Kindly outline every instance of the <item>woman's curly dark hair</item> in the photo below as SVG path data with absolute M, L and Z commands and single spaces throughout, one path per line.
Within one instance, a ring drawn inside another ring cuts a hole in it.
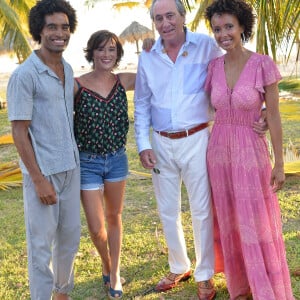
M 98 48 L 99 48 L 100 45 L 105 46 L 109 41 L 113 41 L 116 43 L 117 53 L 117 57 L 116 62 L 114 67 L 118 66 L 124 53 L 123 47 L 117 35 L 107 30 L 99 30 L 91 35 L 87 43 L 87 47 L 84 49 L 85 55 L 85 57 L 89 63 L 93 62 L 93 51 Z M 94 67 L 94 62 L 93 64 L 93 69 Z
M 213 15 L 216 14 L 222 15 L 220 14 L 227 13 L 236 16 L 240 25 L 244 27 L 244 32 L 241 37 L 243 42 L 247 41 L 251 38 L 255 21 L 255 16 L 252 8 L 249 4 L 242 0 L 216 0 L 206 8 L 205 17 L 209 22 L 211 26 L 211 20 Z
M 45 25 L 45 15 L 51 15 L 55 13 L 63 13 L 67 15 L 69 22 L 70 28 L 70 32 L 74 34 L 77 24 L 76 10 L 70 5 L 68 1 L 62 0 L 39 0 L 34 7 L 30 10 L 29 17 L 29 29 L 32 36 L 33 40 L 38 42 L 40 45 L 41 41 L 41 37 L 40 35 Z

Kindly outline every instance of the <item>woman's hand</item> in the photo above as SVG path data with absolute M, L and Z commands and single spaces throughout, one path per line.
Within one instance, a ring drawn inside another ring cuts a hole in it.
M 271 181 L 270 183 L 272 187 L 273 192 L 275 192 L 279 190 L 283 187 L 285 180 L 285 175 L 283 166 L 277 166 L 275 165 L 272 171 L 271 176 Z
M 147 38 L 143 40 L 143 42 L 142 49 L 146 51 L 147 52 L 149 52 L 154 44 L 155 43 L 155 39 L 151 38 Z

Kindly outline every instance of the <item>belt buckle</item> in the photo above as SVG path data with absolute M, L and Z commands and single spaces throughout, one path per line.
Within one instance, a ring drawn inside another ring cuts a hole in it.
M 189 135 L 189 130 L 187 128 L 185 131 L 186 136 L 184 137 L 188 137 Z

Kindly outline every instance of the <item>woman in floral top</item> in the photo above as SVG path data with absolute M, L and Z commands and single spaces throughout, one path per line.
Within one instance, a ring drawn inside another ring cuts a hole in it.
M 128 172 L 128 163 L 125 146 L 129 124 L 126 91 L 134 89 L 135 79 L 135 73 L 124 73 L 114 74 L 113 69 L 117 67 L 123 55 L 123 48 L 116 35 L 106 30 L 100 30 L 91 35 L 85 50 L 87 62 L 92 63 L 92 71 L 75 79 L 75 108 L 74 131 L 80 153 L 81 173 L 81 197 L 91 238 L 102 260 L 102 275 L 104 283 L 109 289 L 109 298 L 121 298 L 123 293 L 120 275 L 120 258 L 122 238 L 122 214 L 125 189 L 125 183 Z

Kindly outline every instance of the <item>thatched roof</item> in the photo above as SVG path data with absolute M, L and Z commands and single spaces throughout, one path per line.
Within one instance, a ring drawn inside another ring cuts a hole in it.
M 142 25 L 135 21 L 134 21 L 126 28 L 124 30 L 119 36 L 120 41 L 123 43 L 127 42 L 125 41 L 132 43 L 136 42 L 140 40 L 144 40 L 146 38 L 154 38 L 154 36 L 153 31 L 145 26 Z

